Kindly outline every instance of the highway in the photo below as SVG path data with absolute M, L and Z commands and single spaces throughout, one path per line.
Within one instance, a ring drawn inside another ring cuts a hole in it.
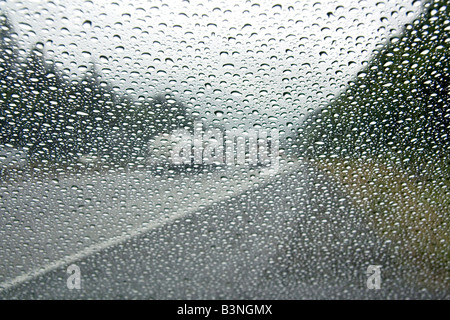
M 294 162 L 283 166 L 277 176 L 259 175 L 259 169 L 236 168 L 193 174 L 156 176 L 146 171 L 112 173 L 96 177 L 86 176 L 49 181 L 32 181 L 2 188 L 2 206 L 10 211 L 1 218 L 2 234 L 9 235 L 0 239 L 3 249 L 0 258 L 1 281 L 0 298 L 78 299 L 83 298 L 112 299 L 130 298 L 149 299 L 301 299 L 340 298 L 360 299 L 387 298 L 429 298 L 448 294 L 428 292 L 409 283 L 405 274 L 415 271 L 397 267 L 391 242 L 377 236 L 367 225 L 367 217 L 352 202 L 339 185 L 307 163 Z M 382 265 L 382 290 L 369 290 L 366 285 L 368 265 Z M 81 290 L 69 290 L 66 285 L 67 278 L 66 269 L 73 262 L 81 269 Z

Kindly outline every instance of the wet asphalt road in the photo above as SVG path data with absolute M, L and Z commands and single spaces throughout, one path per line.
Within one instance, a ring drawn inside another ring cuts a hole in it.
M 398 267 L 393 251 L 388 242 L 377 237 L 369 228 L 364 214 L 352 205 L 351 201 L 337 184 L 308 165 L 302 164 L 295 171 L 280 176 L 260 187 L 214 204 L 118 244 L 88 255 L 74 262 L 81 268 L 81 290 L 69 290 L 66 285 L 67 277 L 65 265 L 1 292 L 0 298 L 7 299 L 176 299 L 323 299 L 446 298 L 446 294 L 429 293 L 408 283 L 404 276 L 409 271 Z M 369 264 L 382 265 L 382 289 L 369 291 L 366 286 L 366 270 Z

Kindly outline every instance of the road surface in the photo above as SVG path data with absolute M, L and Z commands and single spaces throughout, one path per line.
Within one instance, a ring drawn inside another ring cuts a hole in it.
M 182 177 L 155 177 L 145 172 L 99 178 L 84 177 L 76 181 L 53 181 L 58 190 L 50 189 L 51 183 L 40 185 L 40 189 L 29 190 L 23 186 L 16 186 L 20 192 L 3 193 L 3 206 L 17 209 L 16 215 L 22 214 L 18 231 L 12 232 L 9 239 L 2 238 L 2 248 L 13 248 L 2 252 L 2 273 L 4 289 L 0 291 L 0 298 L 62 298 L 73 299 L 90 298 L 123 299 L 301 299 L 340 298 L 370 299 L 377 298 L 448 298 L 448 293 L 431 293 L 415 286 L 406 280 L 405 275 L 409 271 L 396 265 L 391 242 L 377 237 L 368 226 L 364 214 L 352 205 L 351 200 L 337 184 L 306 163 L 296 163 L 283 168 L 277 177 L 260 176 L 253 171 L 236 169 Z M 370 264 L 382 266 L 382 290 L 368 290 L 366 271 Z M 81 269 L 81 290 L 69 290 L 66 285 L 68 264 L 76 263 Z M 31 229 L 29 233 L 20 234 L 28 223 Z M 33 219 L 23 216 L 28 212 L 33 212 Z M 43 206 L 53 210 L 41 212 Z M 40 222 L 32 225 L 37 216 Z

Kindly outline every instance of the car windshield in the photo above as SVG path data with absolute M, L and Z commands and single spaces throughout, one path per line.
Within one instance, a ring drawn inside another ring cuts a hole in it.
M 446 1 L 379 0 L 267 1 L 207 1 L 24 0 L 0 2 L 0 299 L 435 299 L 450 298 L 450 190 L 450 10 Z

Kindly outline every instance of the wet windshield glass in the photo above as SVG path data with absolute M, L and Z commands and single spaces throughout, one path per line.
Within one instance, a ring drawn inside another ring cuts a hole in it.
M 449 218 L 450 154 L 450 22 L 447 1 L 235 1 L 25 1 L 0 2 L 0 298 L 306 299 L 311 298 L 449 298 L 450 282 Z

